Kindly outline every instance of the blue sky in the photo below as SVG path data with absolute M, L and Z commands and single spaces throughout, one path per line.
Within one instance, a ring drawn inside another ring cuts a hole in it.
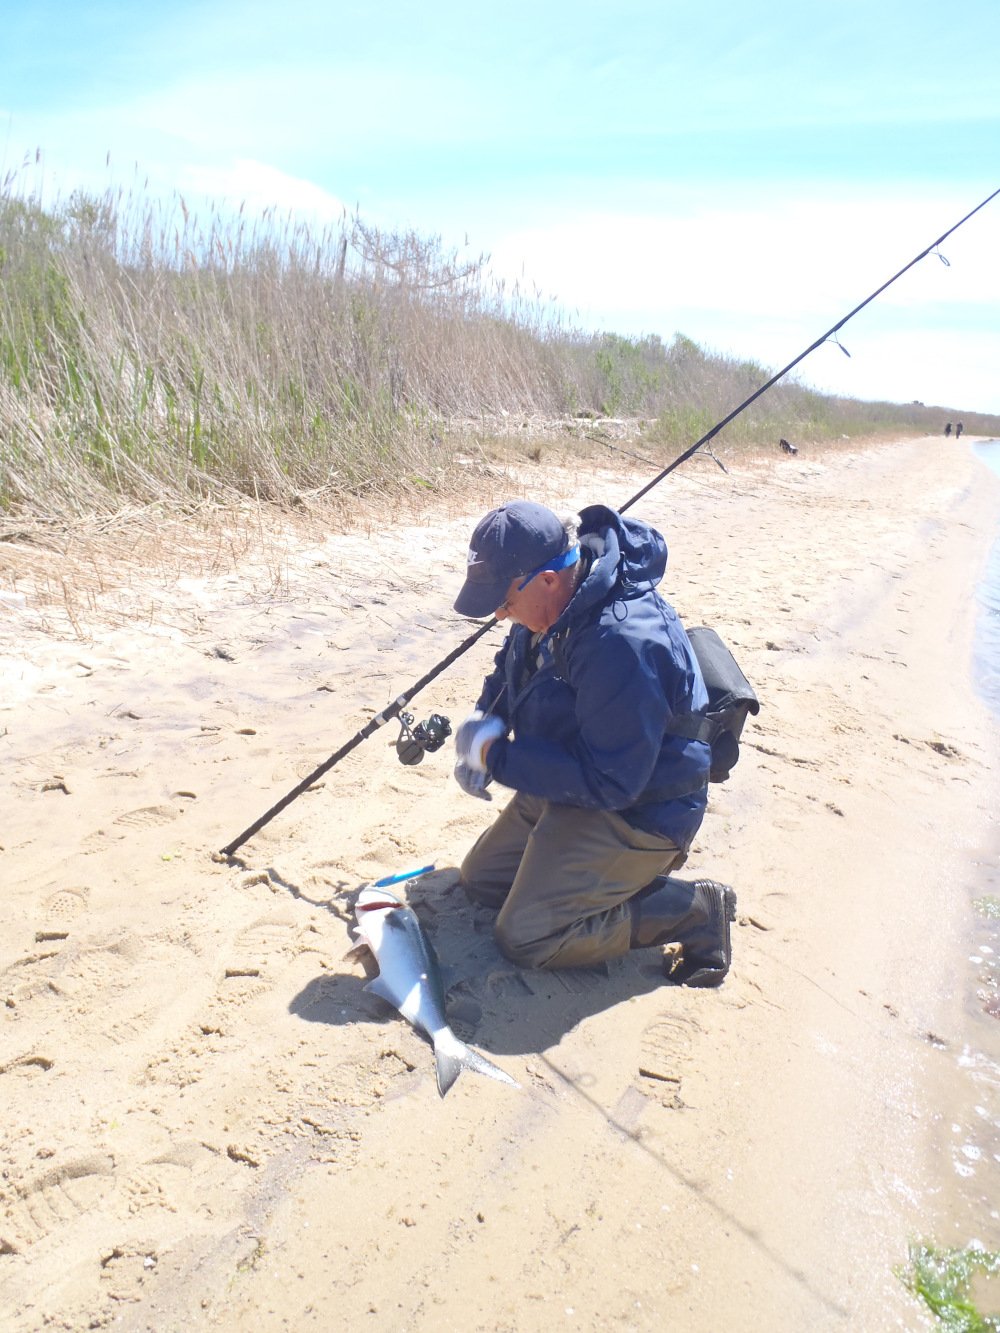
M 670 337 L 679 330 L 711 349 L 781 367 L 1000 184 L 1000 3 L 996 0 L 891 0 L 701 5 L 639 0 L 473 4 L 288 0 L 278 3 L 6 0 L 0 67 L 0 175 L 12 169 L 44 198 L 141 180 L 153 191 L 280 206 L 312 220 L 336 219 L 346 207 L 385 228 L 413 228 L 490 255 L 496 274 L 536 289 L 582 328 Z M 827 391 L 1000 412 L 1000 198 L 946 242 L 947 267 L 931 255 L 842 331 L 847 359 L 834 347 L 819 348 L 799 369 L 799 377 Z M 38 148 L 42 166 L 20 171 L 21 161 Z

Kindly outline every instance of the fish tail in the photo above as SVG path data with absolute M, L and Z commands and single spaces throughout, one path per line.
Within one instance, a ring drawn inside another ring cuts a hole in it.
M 476 1051 L 459 1040 L 448 1028 L 435 1036 L 434 1045 L 438 1091 L 443 1098 L 464 1068 L 482 1074 L 515 1087 L 520 1086 L 508 1074 Z
M 450 1043 L 438 1041 L 435 1046 L 436 1073 L 438 1090 L 441 1097 L 445 1096 L 460 1074 L 464 1065 L 461 1053 L 453 1050 Z M 457 1046 L 462 1045 L 455 1039 Z

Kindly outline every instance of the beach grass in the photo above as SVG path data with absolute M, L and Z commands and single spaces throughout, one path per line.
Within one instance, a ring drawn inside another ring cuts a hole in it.
M 180 512 L 244 500 L 294 506 L 307 498 L 447 490 L 462 481 L 462 467 L 510 444 L 512 423 L 559 422 L 583 439 L 591 422 L 620 416 L 639 421 L 652 446 L 684 448 L 770 377 L 766 367 L 713 354 L 684 336 L 631 338 L 576 329 L 534 291 L 493 281 L 485 261 L 410 231 L 382 231 L 354 215 L 322 228 L 270 210 L 256 217 L 217 205 L 199 219 L 180 195 L 164 201 L 137 187 L 42 204 L 23 168 L 0 181 L 0 516 L 59 522 L 157 504 Z M 832 398 L 784 381 L 725 429 L 713 447 L 732 450 L 789 439 L 814 442 L 887 434 L 939 433 L 946 409 Z M 964 414 L 968 433 L 1000 433 L 1000 419 Z

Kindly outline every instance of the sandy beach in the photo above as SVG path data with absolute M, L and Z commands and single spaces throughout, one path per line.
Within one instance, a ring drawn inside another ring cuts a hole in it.
M 457 863 L 497 809 L 461 794 L 448 748 L 407 769 L 396 760 L 394 723 L 360 746 L 226 862 L 212 857 L 471 631 L 451 609 L 478 505 L 391 524 L 376 514 L 350 533 L 286 537 L 216 574 L 188 570 L 180 547 L 155 568 L 109 564 L 99 587 L 39 600 L 32 580 L 54 563 L 28 543 L 0 542 L 0 589 L 25 594 L 0 608 L 0 880 L 0 1325 L 14 1333 L 44 1328 L 478 1330 L 876 1330 L 932 1326 L 894 1273 L 913 1237 L 1000 1249 L 1000 1023 L 976 999 L 974 896 L 997 890 L 1000 735 L 971 678 L 975 583 L 999 528 L 1000 483 L 963 444 L 926 439 L 717 466 L 695 458 L 632 511 L 665 532 L 671 555 L 663 590 L 688 625 L 711 624 L 727 639 L 762 700 L 731 782 L 717 787 L 686 871 L 731 882 L 740 897 L 732 973 L 716 993 L 665 986 L 655 950 L 598 969 L 555 974 L 518 972 L 495 950 L 489 912 L 471 907 L 457 886 Z M 444 964 L 453 1029 L 517 1079 L 517 1090 L 468 1073 L 440 1100 L 429 1045 L 365 986 L 365 966 L 348 958 L 355 891 L 371 880 L 432 862 L 437 867 L 406 890 Z M 541 463 L 492 484 L 560 508 L 626 501 L 651 474 L 618 456 L 604 468 Z M 464 717 L 502 637 L 495 629 L 413 701 L 414 713 Z

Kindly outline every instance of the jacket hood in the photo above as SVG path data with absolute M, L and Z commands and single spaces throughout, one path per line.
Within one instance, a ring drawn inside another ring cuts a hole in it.
M 627 596 L 635 588 L 649 589 L 656 586 L 662 578 L 667 564 L 668 552 L 665 540 L 657 530 L 638 520 L 625 518 L 606 506 L 592 505 L 581 510 L 579 535 L 581 546 L 592 552 L 593 558 L 590 570 L 557 625 L 572 623 L 596 604 L 604 602 L 617 585 L 620 596 Z

